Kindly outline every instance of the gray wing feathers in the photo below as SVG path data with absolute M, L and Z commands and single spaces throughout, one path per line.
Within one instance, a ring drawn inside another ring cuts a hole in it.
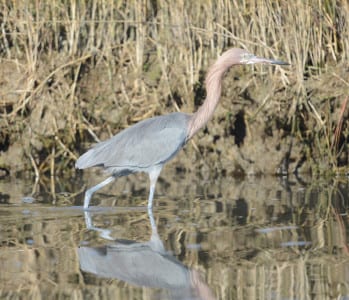
M 80 157 L 76 163 L 76 167 L 82 169 L 94 166 L 100 166 L 117 170 L 128 169 L 138 169 L 147 168 L 154 165 L 162 163 L 172 158 L 184 144 L 187 136 L 187 127 L 189 116 L 181 113 L 175 113 L 167 115 L 151 118 L 138 123 L 122 131 L 110 139 L 98 144 Z

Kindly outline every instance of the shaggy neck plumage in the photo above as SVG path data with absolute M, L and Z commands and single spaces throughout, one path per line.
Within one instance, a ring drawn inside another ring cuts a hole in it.
M 224 74 L 230 67 L 238 62 L 233 61 L 228 57 L 226 55 L 222 55 L 214 64 L 209 70 L 207 74 L 206 81 L 206 87 L 207 95 L 205 100 L 201 107 L 193 114 L 189 122 L 188 133 L 188 139 L 192 138 L 196 133 L 199 130 L 209 121 L 213 114 L 217 106 L 220 99 L 221 93 L 221 88 L 222 78 Z

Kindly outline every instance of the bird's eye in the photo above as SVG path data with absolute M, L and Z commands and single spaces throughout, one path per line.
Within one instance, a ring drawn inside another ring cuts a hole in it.
M 243 53 L 241 56 L 241 63 L 249 63 L 250 59 L 254 56 L 252 54 L 248 53 Z

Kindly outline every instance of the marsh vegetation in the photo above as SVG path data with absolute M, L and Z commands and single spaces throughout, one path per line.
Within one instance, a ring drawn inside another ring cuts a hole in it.
M 73 172 L 76 157 L 96 141 L 105 139 L 122 129 L 144 118 L 175 111 L 194 112 L 206 96 L 203 83 L 207 67 L 228 47 L 242 47 L 263 57 L 279 58 L 291 63 L 290 68 L 238 67 L 225 76 L 222 99 L 214 118 L 185 149 L 186 154 L 176 158 L 176 167 L 181 170 L 192 171 L 191 164 L 195 161 L 196 170 L 215 175 L 276 174 L 300 173 L 323 174 L 346 173 L 348 169 L 348 102 L 349 7 L 346 1 L 273 1 L 269 0 L 247 1 L 230 0 L 186 2 L 150 1 L 5 1 L 1 2 L 0 65 L 0 164 L 2 172 L 14 174 L 23 171 L 35 172 L 36 177 Z

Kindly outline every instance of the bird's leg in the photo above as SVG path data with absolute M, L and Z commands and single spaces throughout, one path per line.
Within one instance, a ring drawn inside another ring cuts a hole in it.
M 153 215 L 152 209 L 148 207 L 148 214 L 152 230 L 152 233 L 154 230 L 157 234 L 157 228 Z
M 89 207 L 89 203 L 92 196 L 94 192 L 95 192 L 111 182 L 114 181 L 115 177 L 114 176 L 110 176 L 112 177 L 109 177 L 105 180 L 98 184 L 93 187 L 92 187 L 85 192 L 84 204 L 84 208 L 85 210 Z
M 163 253 L 165 252 L 165 248 L 158 234 L 157 227 L 151 209 L 149 209 L 148 212 L 149 219 L 151 224 L 151 238 L 149 243 L 148 244 L 152 249 L 153 250 L 157 252 Z
M 109 240 L 114 240 L 111 236 L 111 230 L 107 229 L 104 229 L 96 227 L 93 224 L 91 213 L 88 211 L 84 211 L 85 220 L 86 228 L 89 230 L 93 230 L 97 232 L 98 232 L 100 237 Z
M 153 167 L 151 171 L 149 172 L 150 184 L 150 188 L 148 200 L 148 211 L 149 213 L 152 209 L 152 205 L 155 189 L 156 183 L 160 173 L 162 169 L 162 165 L 158 165 L 154 167 Z
M 86 211 L 84 213 L 86 227 L 87 229 L 91 229 L 93 227 L 92 222 L 92 218 L 90 212 Z

